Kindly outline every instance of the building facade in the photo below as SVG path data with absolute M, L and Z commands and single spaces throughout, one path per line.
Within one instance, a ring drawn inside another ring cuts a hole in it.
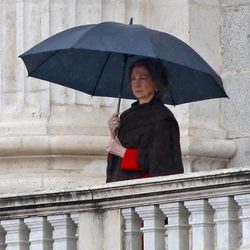
M 250 25 L 250 0 L 244 0 L 90 0 L 0 0 L 0 170 L 0 191 L 4 206 L 6 197 L 18 197 L 22 194 L 31 195 L 33 192 L 44 195 L 51 192 L 60 192 L 92 188 L 94 184 L 100 184 L 102 188 L 92 191 L 97 192 L 105 189 L 106 147 L 108 140 L 107 120 L 115 110 L 117 100 L 108 98 L 91 97 L 85 94 L 43 81 L 26 77 L 27 73 L 23 63 L 18 56 L 42 40 L 60 31 L 74 26 L 105 21 L 114 21 L 128 23 L 132 16 L 135 23 L 166 32 L 176 36 L 194 48 L 221 76 L 229 99 L 211 100 L 171 107 L 180 125 L 181 133 L 181 142 L 185 171 L 184 178 L 204 176 L 211 176 L 210 171 L 229 171 L 228 178 L 242 169 L 247 172 L 250 167 Z M 226 195 L 226 202 L 235 208 L 236 201 L 242 204 L 244 200 L 241 195 L 245 195 L 245 186 L 234 193 L 237 197 L 231 202 L 232 197 L 224 192 L 218 192 L 218 196 Z M 3 250 L 8 244 L 8 219 L 11 215 L 1 211 L 2 217 L 5 221 L 0 229 L 3 233 Z M 79 249 L 98 249 L 117 250 L 123 247 L 122 240 L 113 247 L 104 240 L 104 245 Z M 234 247 L 216 249 L 235 249 L 243 244 L 244 249 L 250 249 L 250 242 L 240 234 L 243 242 L 231 243 Z M 107 218 L 114 218 L 119 221 L 120 210 L 127 206 L 118 205 L 117 210 L 107 211 Z M 187 198 L 178 201 L 187 214 L 193 213 L 192 207 Z M 60 220 L 75 228 L 79 221 L 75 217 L 64 216 Z M 207 199 L 218 198 L 200 194 L 203 199 L 199 206 L 205 209 L 208 205 Z M 49 220 L 39 217 L 41 225 L 53 225 L 54 215 Z M 154 196 L 162 211 L 168 209 L 158 198 Z M 22 219 L 17 222 L 18 226 L 31 225 L 33 220 L 24 223 Z M 129 107 L 131 101 L 122 101 L 122 111 Z M 143 205 L 140 200 L 138 204 L 131 202 L 130 208 Z M 80 218 L 87 217 L 84 221 L 91 220 L 91 215 L 86 213 Z M 162 249 L 162 246 L 152 246 L 148 245 L 148 249 Z M 11 249 L 27 249 L 28 239 L 22 248 L 8 248 Z M 214 244 L 209 248 L 192 248 L 195 249 L 215 249 Z M 125 216 L 132 216 L 133 212 L 127 211 Z M 170 249 L 184 249 L 180 244 L 179 248 L 170 247 Z M 213 178 L 208 178 L 212 187 Z M 151 190 L 141 191 L 144 195 Z M 72 214 L 79 211 L 74 207 Z M 62 194 L 66 203 L 67 195 Z M 26 205 L 34 199 L 30 197 Z M 15 209 L 14 205 L 5 209 Z M 77 197 L 78 202 L 85 200 Z M 48 204 L 54 203 L 48 198 Z M 195 200 L 200 196 L 195 193 Z M 213 199 L 210 204 L 217 204 Z M 189 225 L 184 215 L 185 224 Z M 168 182 L 168 178 L 160 181 Z M 50 241 L 47 249 L 52 246 Z M 216 174 L 214 181 L 219 178 Z M 187 188 L 193 185 L 188 183 Z M 50 216 L 47 210 L 46 215 Z M 85 206 L 83 210 L 88 210 Z

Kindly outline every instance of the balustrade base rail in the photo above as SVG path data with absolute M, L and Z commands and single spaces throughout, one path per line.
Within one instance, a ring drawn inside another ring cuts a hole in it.
M 120 250 L 209 250 L 218 249 L 223 250 L 250 249 L 250 168 L 239 169 L 221 170 L 209 172 L 194 173 L 119 182 L 73 189 L 56 190 L 48 192 L 38 192 L 30 194 L 6 195 L 0 196 L 0 250 Z

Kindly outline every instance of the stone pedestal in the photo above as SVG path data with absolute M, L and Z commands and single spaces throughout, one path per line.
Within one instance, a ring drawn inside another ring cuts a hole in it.
M 97 208 L 97 209 L 91 212 L 85 212 L 80 215 L 79 233 L 80 237 L 79 242 L 79 250 L 84 250 L 86 249 L 91 250 L 95 250 L 106 249 L 113 250 L 122 249 L 122 241 L 121 226 L 122 224 L 120 212 L 118 209 L 112 210 L 106 210 L 106 211 Z

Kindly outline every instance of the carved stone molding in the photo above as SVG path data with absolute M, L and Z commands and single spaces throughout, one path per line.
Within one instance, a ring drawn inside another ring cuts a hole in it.
M 237 149 L 235 142 L 232 140 L 227 139 L 223 139 L 195 137 L 182 137 L 181 140 L 183 159 L 185 167 L 185 171 L 188 172 L 205 171 L 218 169 L 227 167 L 227 164 L 230 160 L 236 153 Z

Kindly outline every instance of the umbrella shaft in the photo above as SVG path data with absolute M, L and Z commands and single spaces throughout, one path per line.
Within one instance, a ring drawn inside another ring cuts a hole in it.
M 124 62 L 122 75 L 121 84 L 120 93 L 117 106 L 117 112 L 121 111 L 120 110 L 121 99 L 123 88 L 124 81 L 125 77 L 125 73 L 128 59 L 128 55 L 126 55 L 128 54 L 124 55 Z
M 121 97 L 119 97 L 117 107 L 117 114 L 120 110 L 121 100 Z

